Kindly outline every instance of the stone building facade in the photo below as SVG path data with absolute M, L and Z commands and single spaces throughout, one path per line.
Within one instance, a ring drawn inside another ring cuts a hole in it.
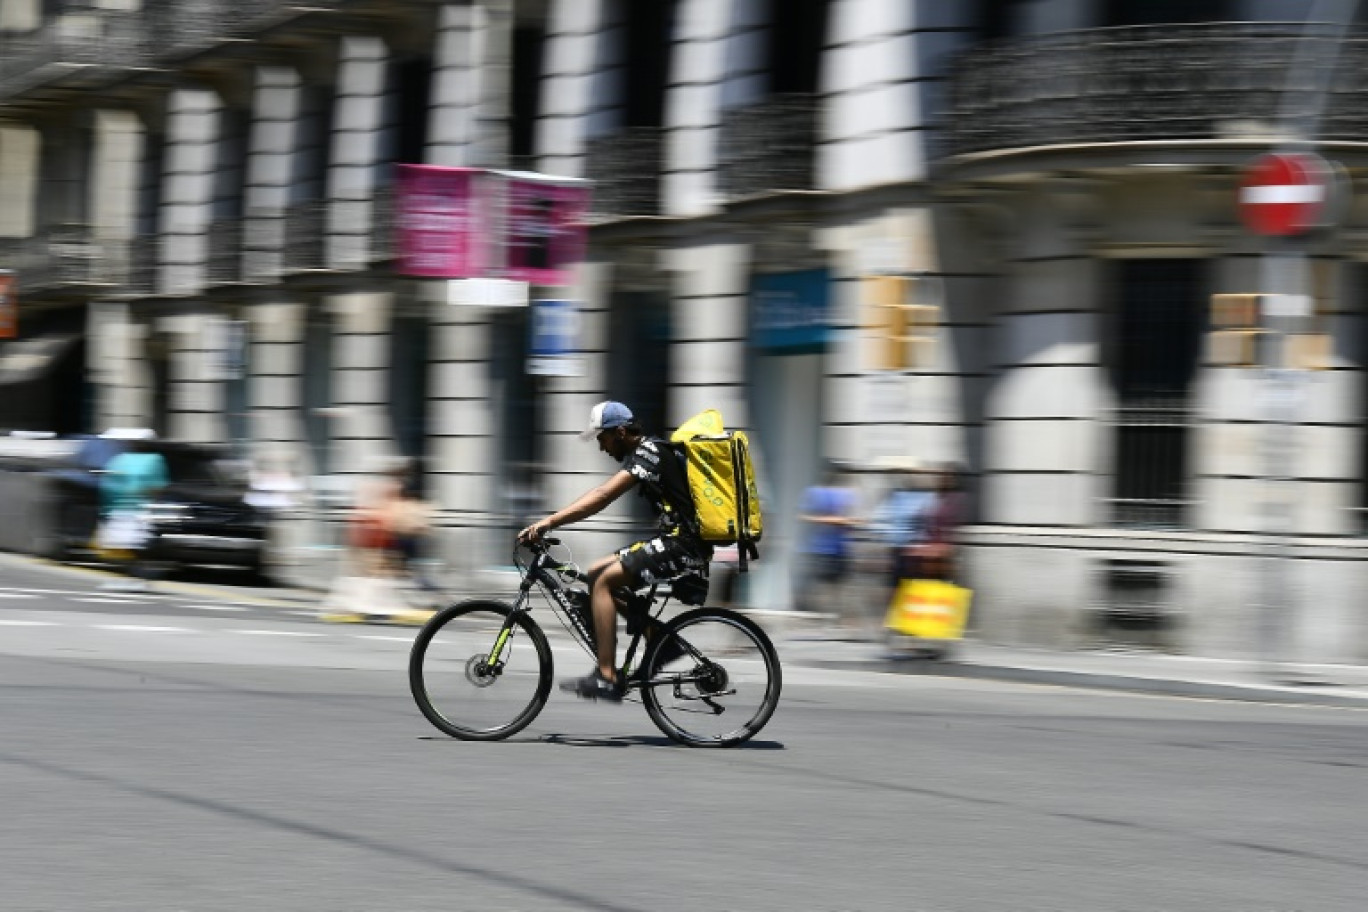
M 576 496 L 609 468 L 575 437 L 593 401 L 626 397 L 651 425 L 666 429 L 706 406 L 753 433 L 767 502 L 766 549 L 742 596 L 753 608 L 789 608 L 801 562 L 796 529 L 802 491 L 830 460 L 845 467 L 871 507 L 895 466 L 952 462 L 964 465 L 974 511 L 963 537 L 979 635 L 1006 642 L 1070 645 L 1118 641 L 1210 654 L 1360 662 L 1368 651 L 1363 592 L 1363 212 L 1350 206 L 1336 229 L 1272 246 L 1240 226 L 1236 191 L 1248 159 L 1306 130 L 1354 185 L 1367 132 L 1354 80 L 1361 39 L 1322 28 L 1315 60 L 1341 59 L 1316 124 L 1289 124 L 1278 109 L 1303 31 L 1263 0 L 1167 3 L 1090 0 L 954 3 L 931 0 L 326 0 L 308 5 L 244 0 L 229 15 L 207 0 L 93 0 L 75 5 L 8 0 L 0 14 L 0 251 L 19 268 L 24 331 L 79 337 L 62 371 L 81 375 L 83 428 L 149 423 L 174 438 L 230 442 L 242 453 L 285 450 L 330 492 L 396 455 L 422 457 L 451 563 L 468 570 L 502 562 L 519 513 Z M 445 287 L 394 271 L 392 163 L 531 169 L 595 182 L 589 250 L 570 287 L 532 290 L 581 302 L 579 376 L 527 377 L 524 310 L 449 305 Z M 1274 258 L 1311 277 L 1321 329 L 1335 344 L 1330 368 L 1297 379 L 1296 409 L 1274 413 L 1265 374 L 1205 360 L 1209 295 L 1264 290 Z M 927 355 L 902 371 L 877 369 L 865 290 L 871 274 L 913 275 L 940 308 Z M 610 548 L 640 521 L 638 505 L 626 502 L 583 526 L 581 556 Z M 814 329 L 797 344 L 772 327 L 761 301 L 782 287 Z M 1290 83 L 1311 100 L 1316 82 Z M 1291 468 L 1274 468 L 1277 441 Z

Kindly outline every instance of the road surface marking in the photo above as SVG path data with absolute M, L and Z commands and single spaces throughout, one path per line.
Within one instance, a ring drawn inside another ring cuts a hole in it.
M 85 603 L 129 604 L 138 604 L 139 602 L 135 599 L 123 597 L 90 597 L 86 598 L 74 598 L 70 600 Z
M 31 594 L 12 592 L 0 592 L 0 598 L 15 599 L 30 599 L 36 597 Z
M 11 619 L 0 619 L 0 625 L 7 626 L 58 626 L 57 622 L 33 620 Z
M 94 626 L 98 629 L 120 631 L 143 632 L 192 632 L 189 628 L 170 626 L 124 624 L 100 624 Z
M 307 637 L 323 637 L 327 634 L 310 632 L 281 630 L 246 629 L 244 630 L 233 630 L 230 632 L 247 635 L 280 636 Z
M 180 604 L 175 607 L 191 610 L 218 611 L 247 611 L 247 607 L 239 605 Z

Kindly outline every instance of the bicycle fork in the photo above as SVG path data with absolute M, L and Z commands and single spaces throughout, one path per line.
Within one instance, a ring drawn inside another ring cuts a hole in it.
M 513 608 L 509 613 L 500 629 L 495 641 L 486 658 L 486 666 L 497 674 L 503 653 L 512 635 L 513 628 L 519 615 L 524 612 L 528 594 L 525 588 L 520 594 Z

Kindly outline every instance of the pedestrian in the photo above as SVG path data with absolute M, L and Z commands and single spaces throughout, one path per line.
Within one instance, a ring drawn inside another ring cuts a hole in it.
M 796 575 L 797 591 L 795 602 L 800 609 L 815 610 L 824 604 L 841 605 L 840 589 L 849 572 L 851 557 L 853 533 L 859 522 L 855 517 L 857 499 L 855 490 L 843 483 L 835 467 L 828 467 L 820 484 L 809 486 L 804 495 L 801 515 L 803 542 L 800 550 L 801 564 Z
M 422 486 L 423 477 L 418 461 L 412 460 L 397 469 L 398 489 L 386 507 L 385 525 L 390 556 L 389 564 L 394 575 L 409 578 L 422 590 L 430 595 L 437 593 L 438 588 L 422 570 L 422 562 L 429 549 L 432 527 L 433 506 L 424 498 Z
M 936 497 L 926 473 L 908 468 L 897 475 L 894 485 L 882 501 L 871 518 L 874 534 L 886 548 L 888 580 L 891 592 L 896 590 L 901 580 L 913 577 L 913 550 L 925 541 Z
M 927 516 L 925 531 L 921 541 L 909 547 L 910 571 L 915 573 L 916 578 L 955 582 L 957 575 L 956 535 L 964 519 L 965 505 L 961 482 L 961 472 L 958 466 L 951 464 L 938 469 L 934 477 L 934 498 Z
M 104 466 L 100 481 L 101 519 L 97 534 L 97 544 L 101 551 L 121 556 L 128 579 L 105 584 L 104 588 L 141 590 L 149 587 L 150 573 L 143 558 L 152 532 L 147 510 L 152 497 L 169 483 L 166 459 L 145 439 L 136 439 Z

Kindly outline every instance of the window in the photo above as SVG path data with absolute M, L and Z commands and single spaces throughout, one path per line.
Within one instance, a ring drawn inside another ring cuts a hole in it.
M 1185 525 L 1191 384 L 1198 363 L 1204 307 L 1200 291 L 1202 261 L 1187 259 L 1128 260 L 1120 264 L 1114 341 L 1113 378 L 1117 394 L 1115 483 L 1111 502 L 1114 525 L 1171 528 Z

